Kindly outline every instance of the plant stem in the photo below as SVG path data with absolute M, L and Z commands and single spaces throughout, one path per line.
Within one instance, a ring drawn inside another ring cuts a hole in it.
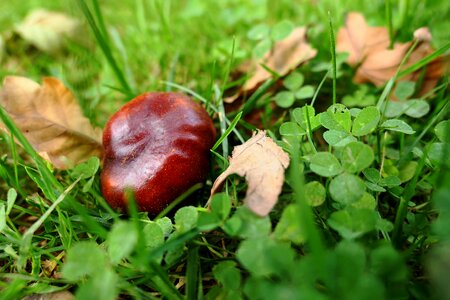
M 310 245 L 311 251 L 317 261 L 318 268 L 323 265 L 322 260 L 324 251 L 324 247 L 321 235 L 315 224 L 311 207 L 306 202 L 304 191 L 304 178 L 299 169 L 300 157 L 300 152 L 299 147 L 292 147 L 291 164 L 290 170 L 291 174 L 292 186 L 294 191 L 294 195 L 299 211 L 299 224 L 300 228 L 304 228 L 304 233 L 305 231 L 307 241 Z
M 394 34 L 392 20 L 392 9 L 391 0 L 385 0 L 385 13 L 387 24 L 389 34 L 390 42 L 389 49 L 392 49 L 394 44 Z
M 330 33 L 330 47 L 332 63 L 333 78 L 332 76 L 333 82 L 333 90 L 332 88 L 333 96 L 333 105 L 336 104 L 336 84 L 337 70 L 336 57 L 335 42 L 335 38 L 334 34 L 333 25 L 330 12 L 328 12 L 329 21 Z
M 403 222 L 406 216 L 408 204 L 411 199 L 414 195 L 419 176 L 425 164 L 426 159 L 428 151 L 428 146 L 424 152 L 420 160 L 414 176 L 406 186 L 400 200 L 399 206 L 398 206 L 395 219 L 393 233 L 392 237 L 392 241 L 395 247 L 400 248 L 402 240 Z

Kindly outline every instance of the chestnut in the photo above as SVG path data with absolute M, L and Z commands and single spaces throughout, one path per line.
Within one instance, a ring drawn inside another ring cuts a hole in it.
M 214 144 L 216 133 L 212 120 L 204 108 L 184 94 L 171 92 L 150 92 L 138 96 L 125 105 L 108 120 L 103 135 L 104 154 L 103 159 L 103 169 L 101 175 L 101 186 L 103 195 L 109 204 L 114 208 L 124 210 L 127 206 L 125 192 L 127 188 L 132 189 L 139 210 L 148 212 L 152 215 L 158 214 L 169 204 L 194 184 L 205 180 L 208 170 L 210 149 Z

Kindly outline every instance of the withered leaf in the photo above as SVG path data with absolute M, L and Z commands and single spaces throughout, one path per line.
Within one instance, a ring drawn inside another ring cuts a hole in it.
M 243 144 L 234 148 L 232 156 L 229 160 L 229 167 L 218 177 L 214 183 L 210 194 L 213 195 L 226 178 L 231 174 L 237 174 L 246 178 L 248 185 L 246 196 L 244 202 L 253 212 L 261 216 L 266 216 L 271 210 L 277 202 L 284 180 L 284 170 L 289 166 L 289 156 L 269 137 L 267 137 L 265 131 L 260 131 L 253 134 L 253 137 Z
M 68 291 L 58 291 L 60 292 L 55 292 L 44 294 L 32 294 L 21 299 L 23 300 L 71 300 L 76 299 L 74 295 Z
M 0 94 L 0 103 L 13 119 L 18 127 L 33 146 L 38 153 L 53 164 L 56 168 L 63 169 L 69 168 L 94 156 L 101 156 L 102 150 L 101 137 L 102 133 L 100 129 L 94 129 L 87 118 L 83 114 L 81 108 L 71 92 L 56 78 L 44 78 L 42 86 L 35 82 L 24 77 L 9 76 L 4 79 L 3 88 Z
M 61 48 L 65 38 L 74 38 L 77 34 L 81 23 L 75 19 L 62 13 L 49 11 L 41 9 L 37 9 L 29 13 L 23 21 L 23 22 L 16 26 L 15 30 L 22 38 L 42 51 L 47 52 L 54 52 Z
M 347 15 L 344 27 L 339 30 L 336 42 L 336 49 L 340 52 L 349 52 L 349 55 L 347 59 L 347 63 L 352 66 L 356 65 L 371 53 L 388 48 L 390 41 L 387 29 L 383 27 L 369 27 L 363 15 L 359 13 L 351 12 Z
M 413 44 L 412 42 L 402 43 L 395 44 L 393 48 L 389 50 L 389 45 L 390 41 L 387 29 L 382 27 L 368 27 L 363 15 L 353 12 L 348 14 L 345 25 L 338 33 L 336 48 L 341 52 L 348 52 L 347 64 L 354 66 L 360 64 L 353 80 L 357 83 L 361 83 L 370 82 L 377 86 L 382 86 L 395 75 L 408 51 Z M 420 42 L 403 66 L 404 69 L 430 54 L 434 51 L 430 44 L 431 36 L 427 28 L 420 28 L 414 33 L 414 37 Z M 444 67 L 442 62 L 443 58 L 438 58 L 426 66 L 426 70 L 420 90 L 420 94 L 424 94 L 433 88 L 444 72 Z M 417 71 L 399 79 L 403 80 L 417 81 L 422 70 Z
M 249 69 L 253 75 L 247 80 L 236 94 L 230 97 L 225 98 L 224 101 L 228 103 L 232 103 L 243 94 L 249 94 L 265 81 L 271 78 L 272 74 L 265 69 L 263 65 L 279 74 L 280 76 L 284 76 L 296 68 L 300 65 L 316 56 L 317 50 L 313 48 L 307 43 L 305 27 L 298 27 L 293 30 L 289 36 L 282 40 L 277 42 L 271 50 L 265 54 L 262 60 L 256 63 L 252 63 L 252 65 Z
M 354 79 L 356 83 L 370 82 L 377 86 L 383 86 L 389 79 L 393 77 L 399 68 L 405 56 L 413 44 L 412 42 L 395 44 L 393 49 L 385 49 L 373 52 L 365 59 L 356 72 Z M 420 88 L 420 96 L 434 88 L 438 81 L 444 75 L 444 69 L 443 58 L 440 57 L 429 63 L 426 68 L 422 84 Z M 420 40 L 420 42 L 415 48 L 407 60 L 403 65 L 401 69 L 405 69 L 419 61 L 423 58 L 433 53 L 434 50 L 427 40 Z M 407 80 L 416 82 L 418 80 L 422 70 L 418 70 L 401 78 L 401 80 Z M 428 41 L 432 36 L 429 34 Z

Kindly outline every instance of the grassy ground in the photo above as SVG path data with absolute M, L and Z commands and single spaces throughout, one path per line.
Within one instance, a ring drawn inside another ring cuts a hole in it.
M 337 146 L 324 136 L 326 132 L 343 130 L 321 121 L 313 135 L 293 134 L 289 128 L 295 121 L 295 110 L 312 103 L 310 98 L 295 102 L 292 107 L 272 110 L 275 94 L 263 93 L 252 109 L 264 109 L 262 126 L 290 154 L 291 162 L 279 203 L 269 217 L 258 218 L 241 204 L 246 190 L 245 182 L 235 177 L 228 181 L 223 192 L 213 199 L 212 213 L 204 209 L 213 180 L 226 168 L 219 156 L 227 157 L 234 147 L 250 137 L 252 125 L 241 119 L 235 127 L 239 134 L 231 133 L 225 140 L 228 146 L 217 148 L 218 155 L 211 158 L 211 171 L 205 184 L 194 189 L 186 207 L 178 207 L 155 220 L 133 210 L 128 217 L 119 215 L 108 207 L 100 193 L 98 162 L 94 159 L 76 170 L 54 171 L 18 136 L 22 146 L 15 146 L 9 134 L 2 133 L 0 143 L 0 299 L 19 299 L 30 294 L 70 290 L 80 299 L 176 298 L 336 299 L 450 299 L 450 290 L 446 282 L 450 265 L 450 219 L 449 126 L 441 122 L 448 119 L 448 79 L 441 78 L 434 94 L 426 99 L 431 111 L 420 117 L 408 115 L 390 117 L 383 114 L 370 131 L 357 133 L 355 128 L 381 112 L 375 106 L 389 88 L 352 84 L 354 69 L 338 60 L 337 85 L 334 90 L 331 77 L 324 81 L 314 103 L 315 113 L 324 112 L 333 104 L 333 94 L 349 108 L 333 107 L 338 113 L 329 114 L 354 128 L 350 135 L 357 143 L 345 148 Z M 31 0 L 18 5 L 0 1 L 0 32 L 2 36 L 0 76 L 21 75 L 39 82 L 44 75 L 57 77 L 74 92 L 86 116 L 97 126 L 103 127 L 109 117 L 134 96 L 146 91 L 191 90 L 219 107 L 223 104 L 220 96 L 226 88 L 242 84 L 228 76 L 237 66 L 251 58 L 258 42 L 248 36 L 257 24 L 274 25 L 286 19 L 297 26 L 308 26 L 309 43 L 319 51 L 314 59 L 297 70 L 316 91 L 331 65 L 329 11 L 335 32 L 342 26 L 346 12 L 358 11 L 364 14 L 370 25 L 387 26 L 390 15 L 395 41 L 408 42 L 417 27 L 429 26 L 436 49 L 448 47 L 450 5 L 443 1 L 401 0 L 392 4 L 392 11 L 386 13 L 386 1 L 268 1 L 264 0 L 188 1 L 49 1 Z M 12 29 L 31 11 L 37 7 L 64 12 L 83 22 L 82 33 L 56 53 L 44 53 L 19 37 Z M 381 125 L 391 118 L 404 122 L 397 131 Z M 211 114 L 220 133 L 226 129 L 216 114 Z M 341 174 L 329 170 L 334 165 L 346 171 Z M 367 117 L 361 118 L 357 109 L 366 109 Z M 366 159 L 358 160 L 354 153 L 363 153 Z M 237 113 L 232 110 L 227 116 L 231 121 Z M 315 199 L 320 202 L 317 206 L 306 205 Z M 90 13 L 96 25 L 88 24 Z M 338 142 L 347 136 L 336 136 Z

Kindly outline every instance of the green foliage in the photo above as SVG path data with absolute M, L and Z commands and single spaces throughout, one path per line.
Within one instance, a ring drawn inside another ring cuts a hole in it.
M 356 117 L 353 124 L 352 131 L 353 135 L 358 136 L 356 137 L 366 135 L 374 131 L 377 126 L 380 119 L 380 113 L 377 108 L 373 106 L 368 106 L 370 107 L 366 107 L 359 112 Z
M 289 75 L 283 80 L 283 86 L 288 90 L 279 92 L 275 95 L 274 99 L 276 104 L 280 107 L 285 108 L 289 108 L 294 104 L 296 100 L 300 100 L 309 99 L 314 95 L 315 90 L 313 86 L 309 85 L 304 85 L 304 75 L 298 72 L 294 72 Z
M 331 177 L 336 175 L 342 172 L 342 167 L 337 158 L 333 154 L 326 152 L 320 152 L 313 155 L 310 160 L 310 167 L 312 171 L 319 175 L 326 177 Z
M 1 108 L 0 119 L 12 134 L 0 131 L 0 299 L 15 299 L 62 290 L 71 290 L 78 299 L 197 299 L 444 299 L 449 294 L 448 275 L 450 251 L 450 210 L 449 193 L 450 122 L 448 118 L 448 79 L 441 79 L 433 91 L 423 95 L 420 84 L 427 79 L 424 68 L 437 54 L 401 69 L 399 77 L 418 81 L 393 80 L 384 87 L 352 83 L 355 68 L 346 64 L 347 53 L 336 53 L 335 62 L 330 60 L 326 11 L 330 13 L 336 35 L 346 12 L 356 9 L 365 13 L 369 24 L 382 24 L 385 1 L 365 2 L 347 1 L 334 3 L 328 9 L 324 3 L 256 0 L 193 1 L 125 1 L 113 4 L 106 1 L 77 1 L 72 4 L 55 1 L 35 0 L 20 6 L 1 3 L 0 46 L 1 75 L 20 74 L 37 80 L 44 76 L 57 76 L 75 93 L 85 114 L 100 128 L 112 113 L 135 94 L 152 90 L 182 91 L 201 101 L 212 115 L 218 132 L 207 179 L 183 203 L 171 206 L 159 217 L 133 211 L 128 215 L 112 210 L 101 196 L 100 181 L 101 159 L 91 158 L 69 170 L 53 170 L 32 147 Z M 290 156 L 291 163 L 276 208 L 266 217 L 257 216 L 242 203 L 248 187 L 242 178 L 230 177 L 220 192 L 210 197 L 211 184 L 225 167 L 233 147 L 248 139 L 255 126 L 264 129 Z M 254 91 L 247 91 L 230 106 L 221 100 L 240 89 L 252 71 L 241 76 L 235 69 L 249 58 L 264 65 L 264 55 L 296 27 L 307 25 L 308 43 L 319 52 L 313 60 L 294 68 L 281 78 L 274 77 Z M 43 53 L 13 33 L 14 24 L 23 18 L 32 6 L 68 12 L 84 25 L 80 41 L 65 41 L 62 51 L 54 54 Z M 442 2 L 401 1 L 391 7 L 393 27 L 399 42 L 410 40 L 415 28 L 443 21 L 448 10 Z M 433 42 L 446 52 L 447 26 L 432 26 Z M 403 77 L 415 70 L 414 77 Z M 331 71 L 336 62 L 336 75 Z
M 332 179 L 329 189 L 332 198 L 335 201 L 345 205 L 355 202 L 363 196 L 365 191 L 365 186 L 363 181 L 358 177 L 352 174 L 344 173 Z
M 341 156 L 341 160 L 343 168 L 348 172 L 352 173 L 356 173 L 361 171 L 365 169 L 371 165 L 374 159 L 374 154 L 372 148 L 360 142 L 351 142 L 345 146 L 342 150 Z

